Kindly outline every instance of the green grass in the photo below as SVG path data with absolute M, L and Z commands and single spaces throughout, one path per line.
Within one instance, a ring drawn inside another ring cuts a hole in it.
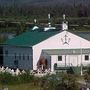
M 27 83 L 29 84 L 25 84 L 13 85 L 0 85 L 0 90 L 2 90 L 2 88 L 6 88 L 6 87 L 10 90 L 41 90 L 39 86 L 34 86 L 33 83 Z

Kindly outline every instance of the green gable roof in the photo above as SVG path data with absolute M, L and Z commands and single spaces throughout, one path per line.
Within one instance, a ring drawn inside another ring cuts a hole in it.
M 16 38 L 10 39 L 9 39 L 4 43 L 7 45 L 20 46 L 32 46 L 37 44 L 43 41 L 44 40 L 45 40 L 54 35 L 63 31 L 60 31 L 56 29 L 53 31 L 54 30 L 48 31 L 46 32 L 41 30 L 31 31 L 26 32 L 20 35 L 15 37 Z M 90 40 L 90 32 L 70 32 L 77 35 L 85 39 Z
M 90 32 L 72 32 L 70 33 L 76 34 L 76 35 L 85 39 L 89 41 L 90 41 Z
M 29 31 L 27 32 L 26 32 L 20 35 L 15 37 L 15 38 L 7 40 L 7 41 L 4 43 L 8 45 L 21 46 L 32 46 L 39 43 L 44 40 L 45 40 L 50 37 L 60 32 L 58 31 L 53 31 L 47 32 L 33 31 Z
M 77 35 L 84 38 L 85 39 L 89 40 L 90 42 L 90 32 L 85 32 L 83 33 L 82 31 L 81 33 L 77 33 Z

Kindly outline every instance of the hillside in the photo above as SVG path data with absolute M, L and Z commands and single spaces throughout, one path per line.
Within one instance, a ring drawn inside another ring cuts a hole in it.
M 19 6 L 26 5 L 52 5 L 50 4 L 54 5 L 59 4 L 57 5 L 62 4 L 70 5 L 77 4 L 84 4 L 85 5 L 90 3 L 90 0 L 0 0 L 0 6 L 11 6 L 15 5 Z

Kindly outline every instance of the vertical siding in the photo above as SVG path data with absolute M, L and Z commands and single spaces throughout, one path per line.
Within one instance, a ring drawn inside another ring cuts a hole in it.
M 89 60 L 85 60 L 85 55 L 66 55 L 62 55 L 62 61 L 58 61 L 58 55 L 51 55 L 51 71 L 54 71 L 54 65 L 56 62 L 59 66 L 63 67 L 61 66 L 65 66 L 65 56 L 66 58 L 66 65 L 69 66 L 81 66 L 81 62 L 83 65 L 87 65 L 90 64 L 90 54 L 89 56 Z M 82 58 L 80 57 L 82 56 Z M 80 60 L 82 59 L 82 61 Z
M 54 64 L 57 63 L 57 55 L 52 55 L 51 58 L 51 71 L 54 71 Z
M 15 58 L 15 53 L 16 55 L 16 60 L 18 60 L 18 68 L 28 70 L 28 69 L 32 69 L 33 68 L 32 65 L 32 48 L 18 47 L 6 46 L 5 45 L 3 49 L 4 55 L 4 66 L 13 67 L 11 68 L 16 68 L 16 65 L 14 64 Z M 8 52 L 8 56 L 5 55 L 5 51 L 7 50 Z M 24 61 L 23 58 L 23 54 L 24 56 Z M 29 61 L 28 58 L 28 54 L 29 56 Z M 21 58 L 18 57 L 21 56 Z

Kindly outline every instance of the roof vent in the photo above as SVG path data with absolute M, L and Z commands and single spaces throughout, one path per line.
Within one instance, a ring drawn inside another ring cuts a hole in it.
M 39 29 L 39 27 L 37 26 L 35 26 L 31 29 L 34 30 Z
M 53 29 L 57 29 L 54 27 L 46 27 L 45 26 L 44 31 L 52 30 Z

